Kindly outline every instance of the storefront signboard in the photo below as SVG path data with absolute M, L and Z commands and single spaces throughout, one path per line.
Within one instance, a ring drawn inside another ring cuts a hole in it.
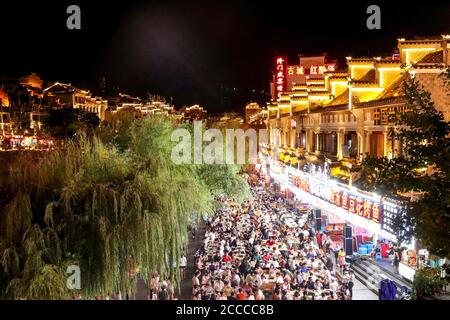
M 309 193 L 315 196 L 347 211 L 353 214 L 374 222 L 380 224 L 382 220 L 382 208 L 381 203 L 356 191 L 350 191 L 332 185 L 325 180 L 317 180 L 312 177 L 308 177 L 299 171 L 296 175 L 291 169 L 288 173 L 289 179 L 288 177 L 289 184 L 299 189 Z

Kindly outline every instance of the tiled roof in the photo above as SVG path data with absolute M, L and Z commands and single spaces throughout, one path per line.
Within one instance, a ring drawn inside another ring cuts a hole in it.
M 382 60 L 377 60 L 377 64 L 401 64 L 401 61 L 400 60 L 386 59 L 380 59 Z
M 333 80 L 337 80 L 341 81 L 343 80 L 347 80 L 348 76 L 347 75 L 343 76 L 336 76 L 334 75 L 331 77 L 330 78 L 331 83 Z
M 375 82 L 376 80 L 376 76 L 375 69 L 371 69 L 361 78 L 355 81 L 356 82 Z
M 422 64 L 440 64 L 444 63 L 444 51 L 442 50 L 437 50 L 439 51 L 435 51 L 428 54 L 415 64 L 416 67 L 416 65 L 418 66 Z
M 310 113 L 319 113 L 327 111 L 337 111 L 348 110 L 348 108 L 347 104 L 343 104 L 339 105 L 332 105 L 322 106 L 318 105 L 310 108 Z
M 358 62 L 356 63 L 363 62 L 373 62 L 374 60 L 373 58 L 363 57 L 359 58 L 354 58 L 347 60 L 347 63 L 350 64 L 353 62 Z
M 396 79 L 384 90 L 380 94 L 376 99 L 376 100 L 390 98 L 399 96 L 403 95 L 403 91 L 402 90 L 404 81 L 408 75 L 409 74 L 405 73 L 401 75 Z
M 343 105 L 343 104 L 347 105 L 349 101 L 348 97 L 349 93 L 349 91 L 347 88 L 345 91 L 336 97 L 329 103 L 328 102 L 327 106 L 332 106 Z
M 397 96 L 399 97 L 392 97 L 374 100 L 360 103 L 356 104 L 353 105 L 353 108 L 360 109 L 362 108 L 379 107 L 391 105 L 396 105 L 404 103 L 403 97 L 401 96 Z

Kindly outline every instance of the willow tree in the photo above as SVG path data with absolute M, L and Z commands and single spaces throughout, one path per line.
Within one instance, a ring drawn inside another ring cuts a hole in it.
M 87 139 L 83 134 L 75 140 L 67 143 L 65 149 L 42 155 L 38 160 L 24 155 L 11 164 L 7 177 L 2 177 L 1 188 L 6 200 L 1 203 L 0 228 L 0 295 L 7 298 L 46 299 L 62 299 L 71 297 L 66 285 L 66 268 L 70 265 L 78 265 L 81 270 L 81 292 L 84 297 L 91 297 L 99 293 L 118 292 L 133 294 L 136 287 L 136 276 L 132 271 L 138 268 L 144 279 L 148 279 L 154 270 L 178 285 L 180 278 L 178 265 L 182 250 L 186 248 L 188 242 L 187 228 L 196 212 L 213 212 L 213 196 L 223 193 L 234 196 L 246 190 L 246 182 L 239 176 L 237 168 L 228 168 L 215 177 L 221 182 L 214 181 L 213 168 L 173 164 L 169 156 L 173 145 L 170 136 L 175 124 L 164 116 L 131 120 L 119 126 L 124 130 L 123 135 L 116 127 L 102 128 L 97 137 Z

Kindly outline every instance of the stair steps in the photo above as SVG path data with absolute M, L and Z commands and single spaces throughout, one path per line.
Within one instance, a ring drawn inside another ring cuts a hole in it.
M 380 286 L 380 282 L 386 278 L 392 280 L 396 285 L 399 292 L 401 287 L 407 287 L 410 291 L 412 287 L 412 283 L 404 279 L 400 276 L 395 274 L 387 269 L 382 267 L 370 260 L 357 260 L 351 264 L 351 268 L 353 271 L 356 279 L 357 279 L 370 290 L 374 293 L 378 295 L 378 290 Z

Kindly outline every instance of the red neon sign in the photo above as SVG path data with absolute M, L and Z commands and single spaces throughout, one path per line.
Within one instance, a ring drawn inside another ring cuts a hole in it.
M 284 57 L 277 57 L 275 60 L 275 83 L 274 85 L 275 89 L 276 97 L 279 98 L 281 97 L 281 93 L 285 91 L 286 89 L 286 58 Z
M 293 75 L 308 75 L 306 74 L 315 75 L 322 75 L 329 71 L 333 73 L 336 69 L 336 65 L 334 64 L 326 64 L 324 65 L 312 65 L 308 67 L 300 66 L 287 66 L 287 74 L 288 76 Z

